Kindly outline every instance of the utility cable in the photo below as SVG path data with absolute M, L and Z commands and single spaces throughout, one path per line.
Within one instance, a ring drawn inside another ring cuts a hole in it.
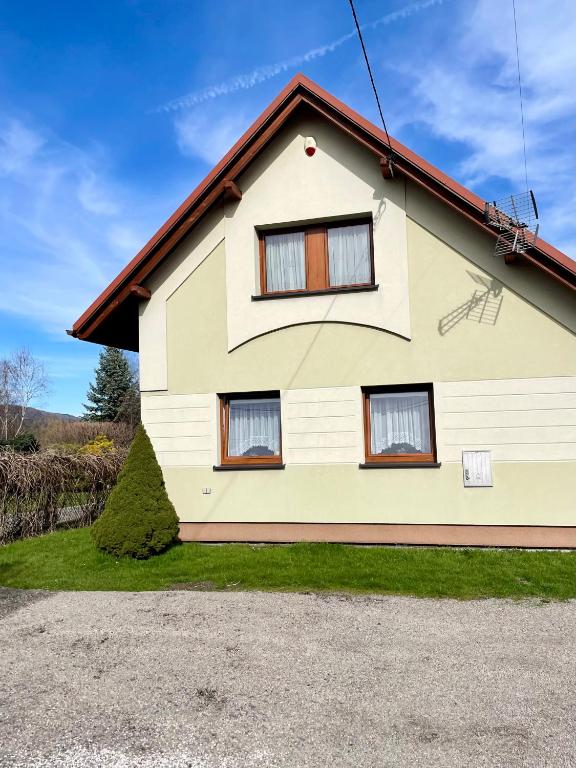
M 517 63 L 518 84 L 519 92 L 522 133 L 523 145 L 524 166 L 525 176 L 526 191 L 529 191 L 527 163 L 527 158 L 525 132 L 525 127 L 523 103 L 523 97 L 521 75 L 519 54 L 518 35 L 516 13 L 515 0 L 512 0 L 514 23 L 515 39 Z
M 353 0 L 349 0 L 350 7 L 352 12 L 358 35 L 361 45 L 369 76 L 383 126 L 391 153 L 392 153 L 392 149 L 390 139 L 383 114 L 377 90 L 373 76 L 372 71 L 367 52 L 364 42 L 360 26 L 357 17 L 354 5 Z

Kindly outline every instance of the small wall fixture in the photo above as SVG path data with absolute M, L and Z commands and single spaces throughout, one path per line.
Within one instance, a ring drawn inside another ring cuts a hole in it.
M 382 175 L 383 179 L 392 179 L 394 176 L 394 170 L 392 157 L 393 156 L 390 155 L 381 157 L 379 162 Z
M 316 147 L 317 147 L 315 139 L 309 136 L 305 138 L 305 146 L 304 144 L 305 153 L 310 157 L 314 155 L 316 151 Z
M 493 487 L 491 451 L 463 451 L 462 456 L 464 487 Z

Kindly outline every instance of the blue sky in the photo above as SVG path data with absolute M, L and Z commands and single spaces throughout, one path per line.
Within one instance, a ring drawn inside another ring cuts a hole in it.
M 0 265 L 0 356 L 24 344 L 45 361 L 53 384 L 43 407 L 78 414 L 98 356 L 98 347 L 68 338 L 64 332 L 143 244 L 297 71 L 303 72 L 376 123 L 377 114 L 353 24 L 347 0 L 228 0 L 214 1 L 118 0 L 81 4 L 56 0 L 50 4 L 37 2 L 3 3 L 0 9 Z M 356 0 L 390 133 L 489 200 L 525 187 L 511 0 L 425 0 L 411 4 L 402 0 Z M 576 130 L 576 17 L 571 0 L 517 0 L 520 51 L 524 89 L 529 181 L 540 201 L 541 235 L 575 258 Z

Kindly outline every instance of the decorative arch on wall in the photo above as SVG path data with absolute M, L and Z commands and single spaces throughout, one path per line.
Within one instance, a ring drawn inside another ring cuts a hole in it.
M 233 348 L 227 351 L 231 354 L 245 347 L 252 342 L 275 333 L 303 326 L 316 325 L 320 328 L 325 325 L 340 325 L 364 328 L 393 336 L 403 341 L 410 342 L 410 338 L 383 328 L 367 324 L 349 321 L 323 321 L 319 321 L 297 322 L 272 329 L 263 332 L 242 342 Z

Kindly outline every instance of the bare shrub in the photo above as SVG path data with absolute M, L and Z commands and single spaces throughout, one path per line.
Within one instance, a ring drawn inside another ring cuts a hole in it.
M 17 349 L 9 358 L 0 359 L 0 429 L 4 440 L 18 436 L 22 429 L 27 414 L 32 402 L 46 395 L 49 387 L 48 378 L 42 361 L 34 357 L 28 348 Z
M 47 453 L 21 454 L 8 452 L 0 453 L 0 544 L 48 532 L 62 526 L 68 527 L 90 525 L 102 512 L 108 495 L 115 483 L 127 452 L 116 450 L 97 456 L 87 454 L 57 455 Z
M 95 440 L 98 435 L 104 435 L 112 441 L 117 448 L 128 448 L 134 436 L 135 427 L 125 422 L 96 422 L 47 418 L 34 425 L 33 431 L 39 442 L 42 449 L 57 453 L 69 453 Z

